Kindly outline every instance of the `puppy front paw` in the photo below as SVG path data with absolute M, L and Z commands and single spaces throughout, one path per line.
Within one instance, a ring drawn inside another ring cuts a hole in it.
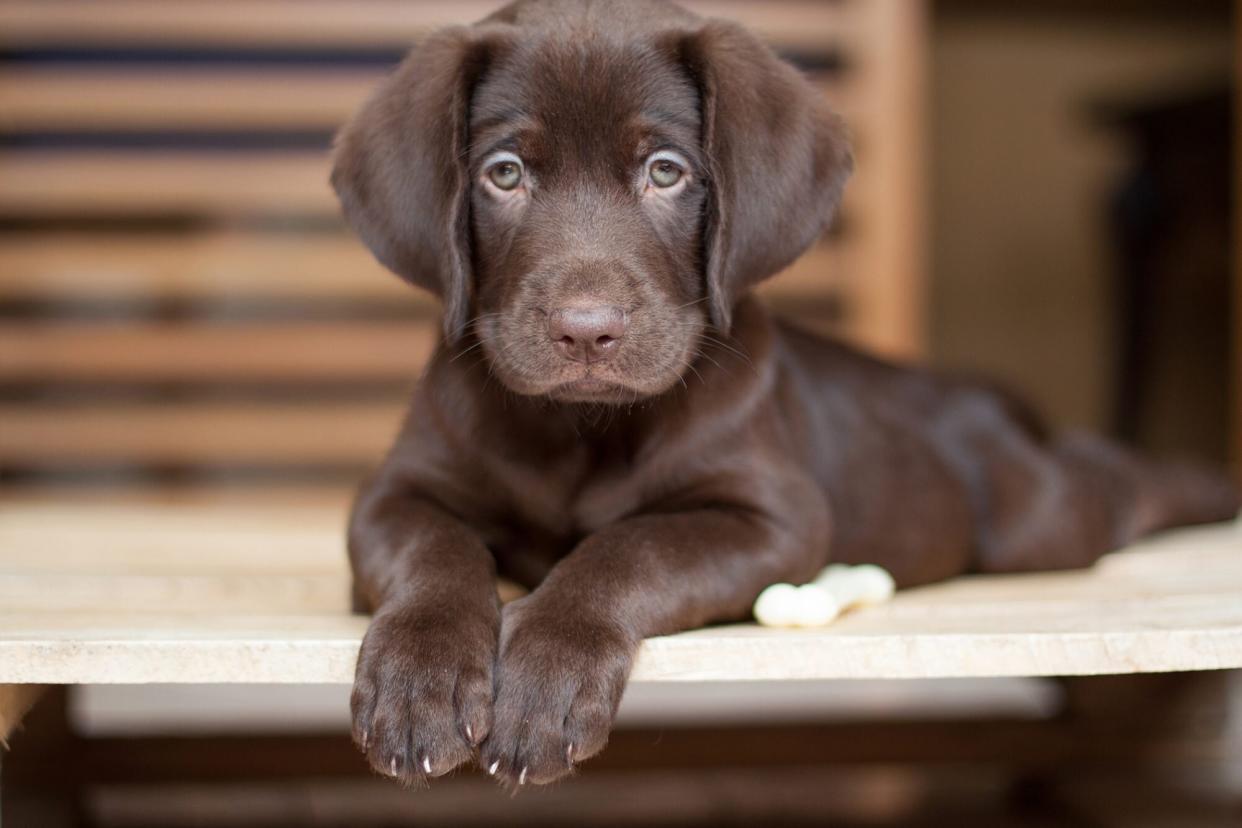
M 395 778 L 407 785 L 416 785 L 446 773 L 472 758 L 478 745 L 487 737 L 492 725 L 493 669 L 497 644 L 498 614 L 465 613 L 462 609 L 435 609 L 404 606 L 393 609 L 382 609 L 376 615 L 362 643 L 351 700 L 353 738 L 375 771 Z
M 504 607 L 493 728 L 480 753 L 484 769 L 506 785 L 547 784 L 573 772 L 575 764 L 598 753 L 605 746 L 631 667 L 636 644 L 617 627 L 606 622 L 541 610 L 527 597 Z

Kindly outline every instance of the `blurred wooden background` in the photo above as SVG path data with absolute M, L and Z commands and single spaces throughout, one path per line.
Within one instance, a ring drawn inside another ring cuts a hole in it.
M 403 52 L 430 27 L 480 18 L 496 2 L 236 0 L 232 2 L 133 0 L 5 0 L 0 12 L 0 270 L 0 480 L 8 492 L 111 491 L 137 486 L 200 490 L 221 485 L 272 490 L 290 485 L 342 492 L 388 446 L 413 378 L 435 341 L 433 300 L 386 273 L 344 228 L 327 181 L 327 150 L 334 131 Z M 834 231 L 763 293 L 783 313 L 893 354 L 919 355 L 924 342 L 920 158 L 923 4 L 907 0 L 746 2 L 689 2 L 700 12 L 736 18 L 753 26 L 808 73 L 853 126 L 859 166 Z

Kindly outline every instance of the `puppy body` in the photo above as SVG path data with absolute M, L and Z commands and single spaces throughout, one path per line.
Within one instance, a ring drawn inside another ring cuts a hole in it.
M 806 249 L 830 218 L 851 165 L 844 132 L 810 86 L 747 33 L 729 24 L 701 20 L 668 4 L 539 2 L 513 3 L 476 27 L 442 33 L 421 46 L 341 135 L 333 179 L 351 222 L 385 265 L 445 298 L 446 336 L 424 375 L 393 451 L 359 496 L 350 525 L 350 551 L 359 599 L 376 614 L 360 655 L 353 702 L 355 736 L 376 768 L 411 783 L 446 772 L 472 756 L 506 783 L 551 782 L 603 747 L 641 638 L 745 616 L 758 593 L 772 582 L 807 580 L 830 560 L 879 563 L 905 587 L 969 571 L 1012 571 L 1088 565 L 1106 551 L 1161 526 L 1222 519 L 1237 513 L 1238 493 L 1224 478 L 1184 468 L 1158 468 L 1094 437 L 1051 438 L 1021 404 L 985 385 L 881 362 L 776 322 L 745 293 Z M 497 570 L 533 590 L 501 611 L 493 587 Z

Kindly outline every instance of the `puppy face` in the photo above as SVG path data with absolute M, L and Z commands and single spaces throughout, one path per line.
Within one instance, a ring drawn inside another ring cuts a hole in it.
M 705 20 L 661 0 L 591 3 L 574 0 L 518 0 L 478 24 L 434 33 L 409 56 L 338 136 L 332 180 L 350 223 L 380 261 L 400 276 L 443 297 L 446 342 L 462 350 L 478 344 L 500 382 L 515 392 L 571 402 L 629 402 L 677 387 L 707 329 L 728 334 L 733 306 L 751 287 L 786 266 L 819 236 L 834 211 L 852 163 L 843 128 L 810 84 L 746 30 L 727 22 Z
M 584 47 L 564 42 L 528 42 L 492 66 L 473 94 L 470 110 L 469 184 L 476 287 L 476 332 L 498 378 L 514 391 L 569 401 L 622 402 L 662 392 L 677 382 L 695 355 L 696 343 L 706 323 L 706 290 L 701 256 L 707 186 L 701 141 L 700 95 L 682 66 L 642 43 Z

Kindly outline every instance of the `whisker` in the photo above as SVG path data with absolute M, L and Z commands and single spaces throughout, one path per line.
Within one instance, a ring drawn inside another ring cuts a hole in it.
M 707 301 L 708 297 L 704 296 L 699 298 L 675 307 L 670 310 L 674 311 L 682 309 L 697 304 Z
M 698 351 L 698 356 L 710 362 L 719 369 L 727 374 L 731 373 L 722 364 L 709 355 L 702 351 Z
M 703 333 L 702 336 L 705 341 L 734 355 L 753 367 L 753 362 L 748 354 L 736 347 L 732 346 L 725 342 L 707 333 Z
M 483 346 L 484 342 L 481 340 L 464 349 L 449 360 L 450 365 L 462 357 L 470 353 Z

